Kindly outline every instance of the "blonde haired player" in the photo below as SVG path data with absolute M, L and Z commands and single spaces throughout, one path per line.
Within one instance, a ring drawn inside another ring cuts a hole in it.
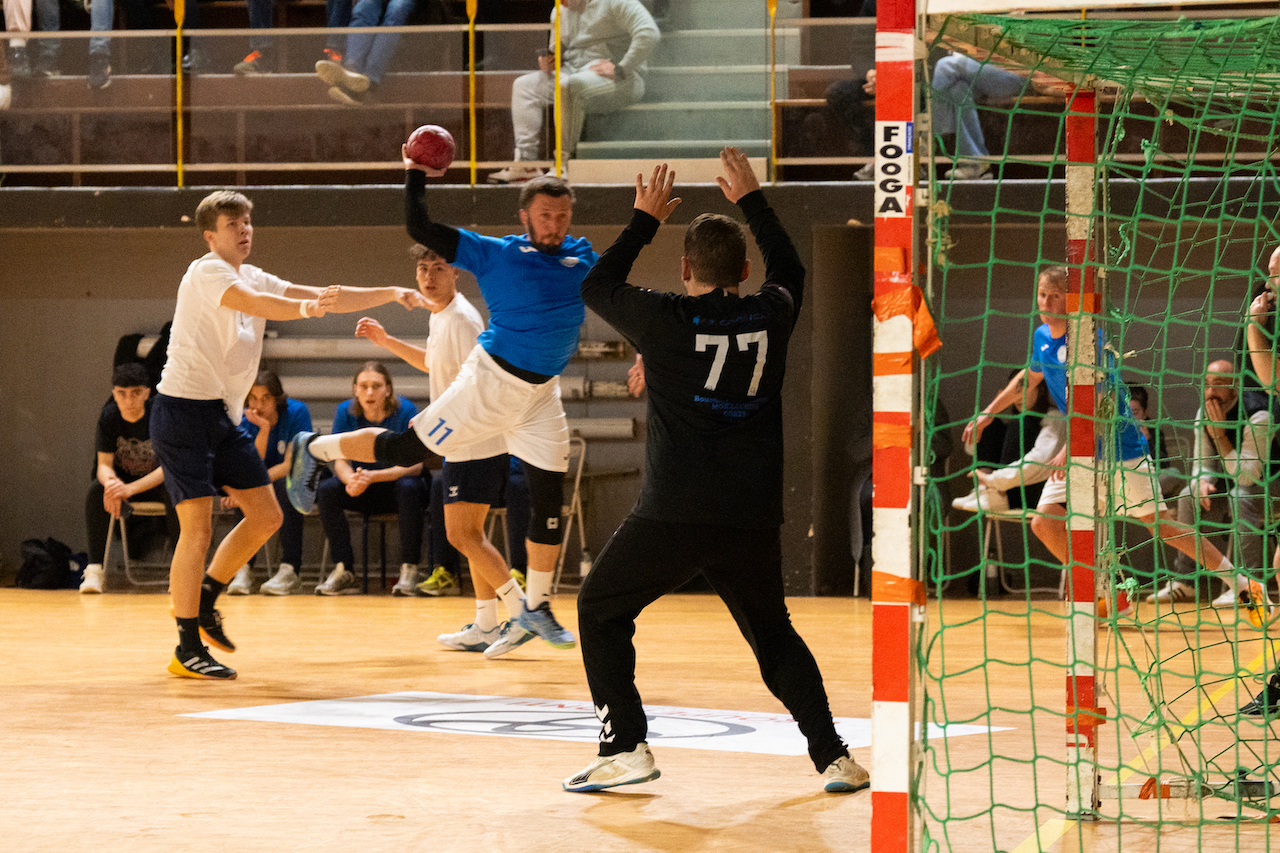
M 1109 370 L 1107 382 L 1121 397 L 1116 406 L 1116 470 L 1112 473 L 1112 512 L 1125 515 L 1149 527 L 1161 540 L 1238 587 L 1250 621 L 1258 626 L 1271 617 L 1262 584 L 1236 572 L 1234 564 L 1209 541 L 1176 520 L 1157 491 L 1157 474 L 1150 459 L 1148 444 L 1138 428 L 1127 399 L 1127 389 Z M 976 419 L 967 425 L 962 436 L 965 443 L 976 443 L 985 427 L 1024 393 L 1031 394 L 1040 383 L 1045 381 L 1053 403 L 1061 411 L 1069 413 L 1067 353 L 1068 321 L 1066 311 L 1068 272 L 1062 265 L 1044 268 L 1037 277 L 1036 299 L 1042 323 L 1034 332 L 1031 365 L 1018 372 Z M 1069 447 L 1064 445 L 1051 464 L 1056 470 L 1047 482 L 1031 522 L 1032 531 L 1064 566 L 1069 562 L 1065 466 Z M 1132 603 L 1121 599 L 1116 606 L 1121 615 L 1131 613 Z M 1098 607 L 1104 616 L 1110 605 L 1103 601 Z
M 170 587 L 180 640 L 168 671 L 183 677 L 229 680 L 237 672 L 213 659 L 201 638 L 225 653 L 236 649 L 223 630 L 221 615 L 214 605 L 219 594 L 281 524 L 282 515 L 265 465 L 248 434 L 239 427 L 246 399 L 257 376 L 266 320 L 282 321 L 364 310 L 396 300 L 407 309 L 423 305 L 420 294 L 408 288 L 309 287 L 293 284 L 246 263 L 252 248 L 251 200 L 237 192 L 223 190 L 210 194 L 196 207 L 195 224 L 209 251 L 190 265 L 179 286 L 167 358 L 152 411 L 150 435 L 179 518 L 180 531 L 171 566 Z M 213 500 L 225 488 L 245 515 L 220 543 L 206 571 L 205 556 L 211 543 Z

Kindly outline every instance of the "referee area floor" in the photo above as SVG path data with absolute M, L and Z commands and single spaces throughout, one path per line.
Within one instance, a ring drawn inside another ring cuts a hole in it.
M 638 684 L 652 718 L 650 740 L 662 778 L 593 795 L 566 793 L 559 785 L 594 757 L 596 731 L 579 651 L 557 651 L 535 640 L 498 661 L 442 648 L 434 638 L 473 619 L 471 598 L 405 599 L 384 596 L 223 597 L 219 605 L 238 652 L 216 656 L 239 671 L 239 680 L 225 683 L 178 679 L 165 671 L 176 640 L 167 595 L 30 591 L 0 588 L 0 793 L 3 849 L 15 851 L 383 851 L 664 851 L 869 851 L 871 794 L 826 795 L 786 712 L 762 684 L 753 656 L 721 602 L 714 595 L 677 595 L 660 600 L 641 616 L 637 629 Z M 1060 803 L 1062 714 L 982 713 L 1025 699 L 1027 679 L 999 679 L 988 685 L 962 675 L 946 686 L 947 711 L 980 724 L 943 733 L 953 772 L 947 781 L 930 771 L 924 785 L 936 811 L 981 815 L 996 792 L 1040 788 L 1042 802 Z M 1267 829 L 1255 824 L 1192 827 L 1172 821 L 1156 829 L 1135 823 L 1063 824 L 1050 812 L 996 808 L 989 820 L 954 822 L 937 841 L 950 850 L 1116 850 L 1125 850 L 1266 849 Z M 839 728 L 859 762 L 869 767 L 871 608 L 866 599 L 789 598 L 793 621 L 819 661 Z M 946 601 L 943 617 L 973 637 L 947 640 L 979 657 L 985 644 L 1006 656 L 1035 642 L 1037 658 L 1061 662 L 1064 647 L 1050 616 L 982 618 L 982 601 Z M 1061 696 L 1061 669 L 1031 670 L 1037 697 Z M 554 606 L 565 627 L 576 629 L 575 599 L 562 594 Z M 990 754 L 1037 756 L 1036 766 L 1007 760 L 989 773 Z M 952 657 L 947 668 L 976 662 Z M 935 601 L 927 625 L 939 624 Z

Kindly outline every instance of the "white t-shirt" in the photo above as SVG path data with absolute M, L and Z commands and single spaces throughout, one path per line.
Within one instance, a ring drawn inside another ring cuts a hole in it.
M 259 292 L 283 296 L 290 283 L 249 264 L 242 264 L 238 271 L 211 251 L 192 263 L 180 283 L 166 362 L 158 388 L 159 392 L 172 397 L 196 400 L 222 399 L 231 422 L 239 424 L 245 401 L 258 372 L 266 319 L 222 307 L 221 301 L 227 289 L 237 283 Z
M 426 346 L 425 366 L 429 372 L 429 379 L 431 399 L 436 400 L 455 379 L 463 363 L 476 344 L 477 338 L 485 327 L 484 321 L 476 308 L 459 291 L 444 310 L 430 314 L 428 323 L 429 337 Z

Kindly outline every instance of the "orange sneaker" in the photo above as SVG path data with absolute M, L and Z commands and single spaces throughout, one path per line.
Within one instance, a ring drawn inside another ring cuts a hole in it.
M 1264 585 L 1257 581 L 1250 581 L 1246 589 L 1240 592 L 1241 605 L 1248 620 L 1254 628 L 1261 629 L 1272 623 L 1280 615 L 1280 611 L 1270 602 Z
M 1127 618 L 1135 615 L 1135 608 L 1127 593 L 1123 591 L 1116 591 L 1115 596 L 1115 618 Z M 1099 619 L 1107 619 L 1112 613 L 1112 601 L 1106 597 L 1097 599 L 1096 610 Z

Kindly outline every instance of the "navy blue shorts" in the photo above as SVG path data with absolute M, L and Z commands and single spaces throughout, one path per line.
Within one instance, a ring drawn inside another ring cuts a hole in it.
M 501 504 L 510 467 L 509 455 L 504 454 L 483 459 L 452 462 L 446 459 L 441 473 L 444 489 L 443 503 L 467 502 L 492 506 Z
M 248 489 L 270 485 L 270 478 L 264 462 L 258 454 L 253 441 L 240 427 L 231 423 L 222 400 L 191 400 L 158 394 L 152 408 L 150 432 L 153 447 L 164 472 L 164 482 L 174 505 L 192 499 L 218 496 L 220 488 Z

